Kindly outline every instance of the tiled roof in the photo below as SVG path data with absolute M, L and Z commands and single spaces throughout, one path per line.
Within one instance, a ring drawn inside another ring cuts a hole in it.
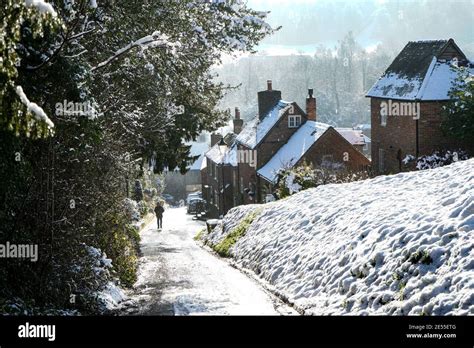
M 448 93 L 457 75 L 458 68 L 450 62 L 443 60 L 437 58 L 449 43 L 456 44 L 451 40 L 437 40 L 433 41 L 425 41 L 409 42 L 394 60 L 382 76 L 367 93 L 368 97 L 405 100 L 450 100 Z

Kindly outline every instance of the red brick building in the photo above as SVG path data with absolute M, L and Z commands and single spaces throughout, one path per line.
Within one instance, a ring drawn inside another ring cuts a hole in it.
M 371 163 L 362 152 L 366 143 L 362 131 L 345 128 L 334 128 L 326 124 L 317 122 L 316 102 L 312 89 L 308 91 L 305 111 L 296 103 L 282 100 L 280 91 L 272 89 L 272 82 L 267 81 L 267 90 L 258 92 L 258 115 L 243 127 L 237 108 L 234 123 L 234 133 L 225 137 L 213 137 L 211 150 L 206 153 L 207 167 L 203 172 L 206 177 L 202 181 L 207 183 L 203 189 L 203 194 L 207 189 L 212 208 L 211 216 L 223 215 L 231 208 L 238 205 L 264 202 L 267 194 L 271 194 L 276 183 L 278 171 L 283 168 L 293 167 L 306 161 L 316 166 L 330 165 L 355 171 L 366 169 Z
M 450 99 L 448 93 L 458 75 L 457 71 L 459 67 L 464 66 L 473 71 L 467 58 L 453 40 L 444 40 L 409 42 L 390 65 L 382 76 L 367 93 L 367 97 L 371 97 L 371 145 L 373 169 L 378 173 L 396 173 L 402 170 L 402 160 L 408 155 L 418 156 L 430 154 L 437 150 L 454 150 L 460 148 L 473 151 L 473 144 L 467 144 L 444 135 L 441 130 L 443 105 Z

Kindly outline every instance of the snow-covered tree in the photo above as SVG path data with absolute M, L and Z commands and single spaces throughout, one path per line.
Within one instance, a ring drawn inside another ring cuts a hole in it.
M 0 22 L 0 129 L 7 129 L 14 132 L 17 136 L 21 134 L 34 137 L 41 137 L 49 134 L 54 127 L 53 123 L 40 105 L 30 99 L 24 91 L 23 87 L 17 84 L 18 71 L 22 66 L 21 56 L 18 49 L 27 46 L 36 40 L 41 40 L 47 31 L 55 31 L 60 24 L 56 12 L 52 6 L 42 0 L 31 1 L 7 0 L 2 2 Z
M 219 62 L 221 55 L 250 50 L 272 30 L 264 20 L 266 14 L 251 10 L 241 1 L 214 2 L 185 0 L 175 1 L 161 0 L 141 2 L 118 0 L 89 1 L 37 0 L 7 0 L 0 21 L 0 80 L 1 84 L 0 145 L 0 241 L 19 240 L 40 244 L 41 259 L 25 266 L 13 262 L 0 269 L 0 283 L 9 285 L 0 289 L 0 302 L 14 295 L 40 305 L 94 311 L 94 296 L 89 291 L 83 295 L 83 289 L 100 289 L 106 280 L 75 266 L 90 263 L 88 254 L 83 252 L 84 244 L 105 252 L 112 262 L 113 272 L 124 285 L 132 285 L 136 278 L 138 234 L 123 206 L 130 185 L 151 165 L 156 170 L 179 167 L 184 170 L 189 151 L 184 141 L 193 139 L 203 130 L 212 130 L 222 124 L 227 114 L 215 109 L 227 86 L 214 82 L 210 67 Z M 83 306 L 69 303 L 70 296 L 81 292 Z M 91 105 L 87 112 L 76 112 L 77 105 Z
M 443 123 L 443 128 L 447 134 L 451 135 L 459 139 L 467 141 L 474 142 L 474 77 L 470 74 L 468 69 L 464 68 L 460 68 L 459 75 L 454 86 L 449 93 L 451 100 L 445 108 L 445 119 Z

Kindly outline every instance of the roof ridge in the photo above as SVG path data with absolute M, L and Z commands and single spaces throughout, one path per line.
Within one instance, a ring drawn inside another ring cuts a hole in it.
M 415 100 L 420 99 L 422 97 L 432 73 L 437 62 L 437 57 L 435 56 L 433 56 L 432 60 L 425 75 L 423 79 L 423 81 L 415 97 Z

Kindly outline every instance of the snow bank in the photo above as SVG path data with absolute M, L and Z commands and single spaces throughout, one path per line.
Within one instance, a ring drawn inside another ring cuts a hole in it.
M 98 297 L 104 307 L 103 309 L 108 310 L 113 310 L 119 308 L 120 304 L 128 298 L 122 289 L 113 282 L 108 282 L 105 288 L 97 294 Z
M 361 315 L 365 314 L 412 315 L 474 315 L 474 159 L 435 169 L 378 177 L 374 179 L 344 184 L 331 184 L 304 191 L 283 200 L 263 205 L 263 210 L 250 226 L 245 235 L 230 249 L 237 265 L 251 270 L 267 281 L 282 295 L 308 314 Z M 258 206 L 243 206 L 232 209 L 223 220 L 223 229 L 218 227 L 207 237 L 208 241 L 217 241 L 230 232 L 239 220 Z

